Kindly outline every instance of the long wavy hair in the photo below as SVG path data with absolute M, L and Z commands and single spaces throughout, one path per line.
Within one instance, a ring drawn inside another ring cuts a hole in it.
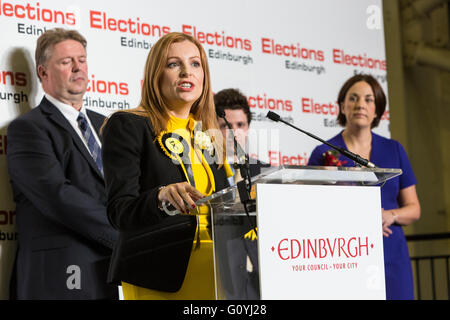
M 189 41 L 197 47 L 200 53 L 201 62 L 204 74 L 203 87 L 201 95 L 194 103 L 191 108 L 190 113 L 193 114 L 195 120 L 201 122 L 202 130 L 209 132 L 212 137 L 213 144 L 218 152 L 218 159 L 222 163 L 223 159 L 224 143 L 219 129 L 211 86 L 209 66 L 205 51 L 200 43 L 196 39 L 189 35 L 177 32 L 173 32 L 165 35 L 158 40 L 152 47 L 147 58 L 142 86 L 141 99 L 138 108 L 133 109 L 126 111 L 143 116 L 148 117 L 152 125 L 156 137 L 167 128 L 167 124 L 170 118 L 169 113 L 169 107 L 162 94 L 161 81 L 162 75 L 167 62 L 168 51 L 171 44 L 184 41 Z

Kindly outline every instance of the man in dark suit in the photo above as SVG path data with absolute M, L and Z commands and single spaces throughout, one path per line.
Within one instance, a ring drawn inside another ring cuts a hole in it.
M 18 248 L 15 267 L 17 299 L 118 299 L 117 287 L 106 284 L 110 255 L 118 235 L 108 221 L 106 211 L 106 198 L 101 157 L 101 144 L 99 138 L 99 130 L 105 117 L 83 107 L 83 96 L 88 86 L 88 77 L 86 53 L 86 39 L 76 31 L 57 29 L 47 31 L 38 38 L 36 50 L 36 67 L 45 95 L 38 107 L 14 120 L 8 127 L 8 166 L 16 207 L 18 236 Z

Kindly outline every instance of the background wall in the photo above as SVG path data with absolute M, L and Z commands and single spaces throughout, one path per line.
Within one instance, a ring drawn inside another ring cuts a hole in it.
M 450 55 L 449 0 L 386 0 L 383 1 L 389 88 L 391 132 L 393 138 L 398 140 L 405 146 L 418 181 L 417 189 L 422 209 L 421 219 L 405 229 L 405 234 L 441 234 L 450 232 L 450 96 Z M 450 255 L 450 239 L 441 240 L 409 242 L 411 256 Z M 447 289 L 439 284 L 448 283 L 445 274 L 449 272 L 443 268 L 434 272 L 438 275 L 436 291 L 438 297 L 449 298 Z M 426 289 L 430 292 L 430 285 L 426 283 Z
M 87 39 L 90 83 L 84 106 L 107 115 L 116 110 L 136 107 L 139 101 L 143 69 L 149 49 L 164 33 L 179 31 L 191 34 L 203 43 L 210 62 L 213 88 L 215 92 L 228 87 L 240 88 L 248 97 L 255 120 L 252 124 L 250 153 L 274 165 L 284 164 L 305 165 L 310 153 L 317 142 L 264 118 L 268 110 L 276 111 L 286 120 L 328 140 L 342 129 L 336 125 L 337 106 L 336 98 L 339 88 L 347 78 L 356 73 L 372 73 L 387 92 L 383 20 L 381 0 L 260 1 L 248 0 L 209 1 L 205 0 L 183 1 L 148 1 L 130 0 L 126 1 L 104 0 L 87 1 L 79 0 L 49 0 L 31 1 L 1 0 L 0 5 L 0 23 L 2 27 L 2 43 L 0 53 L 0 298 L 7 298 L 9 277 L 15 252 L 16 235 L 15 226 L 15 208 L 8 180 L 6 159 L 7 145 L 6 129 L 11 120 L 35 107 L 42 98 L 43 93 L 35 75 L 34 54 L 36 39 L 45 29 L 60 27 L 78 29 Z M 375 132 L 389 137 L 389 108 Z M 401 137 L 404 143 L 407 133 Z
M 392 137 L 402 142 L 407 150 L 415 172 L 419 181 L 418 188 L 423 214 L 420 220 L 409 228 L 410 232 L 420 233 L 443 232 L 450 230 L 450 223 L 448 216 L 450 209 L 450 187 L 449 183 L 450 173 L 450 155 L 449 151 L 450 141 L 450 68 L 444 63 L 450 64 L 448 12 L 448 1 L 424 1 L 430 3 L 437 3 L 425 13 L 417 15 L 414 19 L 406 18 L 408 10 L 412 4 L 420 1 L 402 1 L 384 1 L 386 36 L 386 45 L 390 102 L 392 106 L 390 114 Z M 423 46 L 432 46 L 445 54 L 444 60 L 437 58 L 427 63 L 423 61 L 417 60 L 418 50 L 407 46 L 412 43 Z M 432 24 L 438 24 L 438 20 L 444 25 L 439 29 L 433 28 Z M 439 11 L 443 17 L 435 17 Z M 434 39 L 440 39 L 438 44 Z

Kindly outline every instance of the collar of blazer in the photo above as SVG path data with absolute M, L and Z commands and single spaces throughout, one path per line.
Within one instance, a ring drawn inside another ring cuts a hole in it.
M 46 114 L 49 120 L 57 125 L 62 129 L 68 132 L 71 136 L 73 140 L 75 145 L 81 154 L 82 154 L 89 164 L 94 170 L 101 180 L 103 180 L 103 177 L 96 164 L 94 160 L 79 136 L 75 131 L 68 121 L 60 111 L 49 101 L 44 97 L 41 102 L 40 107 L 43 113 Z M 87 113 L 97 133 L 99 132 L 99 128 L 95 125 L 97 121 L 92 121 L 89 110 Z

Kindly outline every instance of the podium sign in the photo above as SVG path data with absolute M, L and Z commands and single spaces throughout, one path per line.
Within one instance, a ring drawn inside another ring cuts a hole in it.
M 260 290 L 261 299 L 385 299 L 384 266 L 380 194 L 380 187 L 333 185 L 262 184 L 257 184 L 257 214 Z

